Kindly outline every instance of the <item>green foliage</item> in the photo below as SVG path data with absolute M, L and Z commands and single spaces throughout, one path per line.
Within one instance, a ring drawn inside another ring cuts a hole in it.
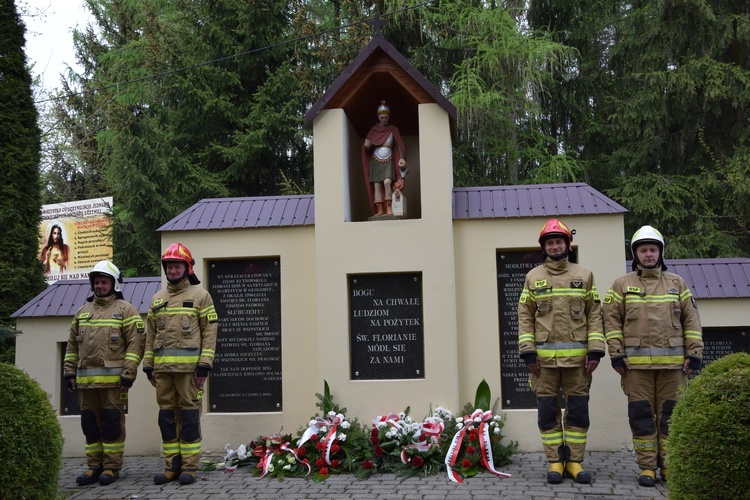
M 669 471 L 669 497 L 675 499 L 734 498 L 747 498 L 750 481 L 750 469 L 748 465 L 748 451 L 750 442 L 750 353 L 736 353 L 713 362 L 704 368 L 701 374 L 693 379 L 679 399 L 670 422 L 670 438 L 666 464 Z
M 62 451 L 63 441 L 61 429 L 46 392 L 24 372 L 9 364 L 0 363 L 0 499 L 26 499 L 57 498 L 59 470 L 62 465 Z
M 489 386 L 484 378 L 478 386 L 476 391 L 474 407 L 478 409 L 489 409 L 491 402 L 491 391 Z
M 37 168 L 40 148 L 40 131 L 37 125 L 37 112 L 32 99 L 31 78 L 23 50 L 25 42 L 25 29 L 12 0 L 0 0 L 0 55 L 0 124 L 0 171 L 3 175 L 3 180 L 0 184 L 0 226 L 3 230 L 3 236 L 0 240 L 0 327 L 3 332 L 0 342 L 0 357 L 12 361 L 13 340 L 11 336 L 14 325 L 10 315 L 45 288 L 43 270 L 39 257 L 40 250 L 39 235 L 41 197 L 41 185 Z

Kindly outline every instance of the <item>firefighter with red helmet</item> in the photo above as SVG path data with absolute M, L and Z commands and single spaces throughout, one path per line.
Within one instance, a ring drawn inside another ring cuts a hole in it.
M 117 480 L 122 467 L 125 442 L 125 408 L 128 392 L 134 381 L 144 352 L 144 324 L 139 312 L 130 302 L 124 300 L 120 287 L 122 280 L 119 269 L 111 262 L 105 260 L 96 264 L 89 274 L 92 295 L 76 313 L 71 326 L 64 361 L 64 374 L 70 393 L 78 389 L 78 399 L 81 412 L 81 425 L 85 440 L 86 459 L 88 470 L 75 479 L 80 486 L 98 482 L 102 485 L 109 485 Z
M 179 479 L 180 484 L 190 484 L 194 482 L 200 459 L 201 437 L 200 421 L 203 398 L 203 388 L 214 359 L 218 320 L 211 295 L 199 286 L 200 282 L 193 270 L 194 260 L 188 248 L 178 242 L 167 247 L 161 259 L 168 283 L 166 288 L 153 295 L 148 315 L 145 353 L 143 369 L 152 385 L 156 388 L 156 395 L 159 408 L 158 423 L 162 438 L 162 448 L 165 459 L 165 472 L 154 475 L 154 482 L 159 485 Z
M 546 261 L 530 271 L 526 276 L 518 307 L 519 335 L 519 354 L 531 372 L 531 388 L 537 398 L 538 410 L 538 424 L 546 457 L 550 464 L 546 481 L 553 484 L 561 483 L 567 474 L 577 483 L 591 483 L 591 474 L 582 468 L 589 424 L 589 391 L 593 372 L 605 353 L 600 300 L 592 272 L 575 262 L 571 249 L 573 233 L 565 224 L 557 219 L 550 219 L 542 227 L 538 240 Z M 562 413 L 559 404 L 559 393 L 561 389 L 566 399 L 565 419 L 561 418 Z
M 603 306 L 606 337 L 612 365 L 622 378 L 622 387 L 628 399 L 628 415 L 638 465 L 641 469 L 637 483 L 642 486 L 654 486 L 657 467 L 664 481 L 668 475 L 665 462 L 669 437 L 668 425 L 680 389 L 686 382 L 686 375 L 700 369 L 703 349 L 702 330 L 696 305 L 689 287 L 679 275 L 668 272 L 664 262 L 665 244 L 662 234 L 651 226 L 647 225 L 640 228 L 630 241 L 633 255 L 632 272 L 617 278 L 605 297 Z

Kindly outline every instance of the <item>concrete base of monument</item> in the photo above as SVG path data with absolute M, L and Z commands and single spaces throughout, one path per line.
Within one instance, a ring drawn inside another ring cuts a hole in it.
M 394 220 L 398 220 L 405 219 L 405 216 L 399 215 L 394 215 L 384 214 L 382 215 L 375 215 L 368 217 L 367 221 L 375 221 Z

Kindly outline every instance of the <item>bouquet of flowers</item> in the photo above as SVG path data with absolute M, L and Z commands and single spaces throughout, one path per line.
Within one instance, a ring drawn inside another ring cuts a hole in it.
M 510 477 L 510 475 L 496 470 L 496 466 L 504 465 L 510 462 L 510 456 L 517 450 L 518 444 L 512 441 L 509 445 L 502 444 L 504 420 L 503 415 L 496 415 L 497 400 L 491 411 L 481 409 L 489 406 L 490 396 L 490 390 L 488 385 L 484 380 L 478 387 L 474 405 L 467 404 L 463 410 L 462 415 L 452 420 L 446 427 L 446 435 L 451 436 L 450 440 L 441 441 L 444 449 L 445 463 L 449 479 L 454 482 L 463 482 L 463 478 L 475 476 L 480 470 L 485 469 L 499 477 Z
M 443 413 L 451 413 L 439 407 L 434 416 L 429 416 L 422 422 L 415 422 L 408 414 L 409 408 L 404 413 L 378 416 L 372 423 L 370 434 L 371 450 L 366 454 L 357 477 L 363 478 L 375 471 L 389 471 L 404 477 L 419 475 L 427 475 L 438 472 L 442 467 L 442 456 L 439 445 L 439 438 L 444 429 Z
M 296 452 L 298 457 L 309 465 L 311 469 L 310 477 L 317 481 L 323 481 L 333 474 L 353 471 L 362 453 L 365 443 L 365 433 L 361 425 L 356 421 L 350 421 L 345 417 L 346 408 L 341 408 L 334 404 L 326 382 L 324 395 L 317 395 L 320 401 L 317 406 L 323 410 L 324 416 L 315 416 L 308 423 L 308 427 L 301 435 L 297 442 Z
M 277 434 L 265 437 L 259 437 L 250 444 L 253 456 L 257 458 L 258 462 L 253 470 L 253 474 L 257 477 L 262 478 L 267 476 L 282 479 L 286 476 L 306 476 L 310 474 L 311 468 L 308 462 L 298 454 L 297 450 L 291 446 L 292 435 L 284 435 Z

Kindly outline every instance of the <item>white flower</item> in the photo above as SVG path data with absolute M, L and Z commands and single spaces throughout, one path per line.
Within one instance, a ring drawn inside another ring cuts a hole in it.
M 341 420 L 343 421 L 345 418 L 345 417 L 342 413 L 338 413 L 337 415 L 336 413 L 336 417 Z M 333 413 L 332 411 L 331 413 Z
M 317 422 L 313 419 L 308 422 L 308 427 L 314 426 L 316 423 Z
M 340 425 L 341 428 L 345 430 L 350 428 L 350 424 L 351 425 L 348 421 L 344 420 Z
M 457 425 L 457 429 L 461 430 L 464 426 L 462 422 L 458 422 Z
M 404 420 L 406 418 L 406 414 L 404 412 L 400 412 L 399 414 L 399 418 L 402 420 Z
M 342 442 L 346 441 L 346 434 L 342 433 L 338 433 L 337 435 L 337 439 Z
M 336 413 L 333 411 L 329 411 L 327 414 L 328 417 L 332 417 L 336 416 Z
M 397 430 L 393 428 L 389 428 L 384 437 L 391 438 L 395 437 L 398 433 L 398 431 Z
M 247 458 L 247 450 L 246 445 L 243 444 L 238 447 L 237 452 L 237 457 L 241 460 L 243 460 Z
M 292 464 L 296 461 L 295 457 L 291 454 L 290 453 L 287 457 L 287 461 L 291 464 Z
M 474 420 L 474 422 L 479 423 L 483 420 L 482 419 L 481 417 L 475 417 Z
M 273 472 L 274 471 L 274 467 L 272 463 L 269 463 L 267 467 L 267 471 L 269 472 Z
M 287 471 L 291 469 L 291 465 L 286 465 L 282 468 Z
M 501 433 L 501 429 L 499 427 L 495 427 L 493 430 L 493 433 L 496 434 L 496 435 Z
M 463 417 L 458 417 L 454 420 L 458 423 L 464 422 L 463 421 Z

